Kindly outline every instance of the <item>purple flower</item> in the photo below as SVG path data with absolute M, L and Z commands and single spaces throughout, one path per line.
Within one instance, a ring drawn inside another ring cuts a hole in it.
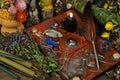
M 120 47 L 119 48 L 118 46 L 117 51 L 120 52 Z
M 12 44 L 13 48 L 15 46 L 17 42 L 15 41 L 13 41 Z
M 112 43 L 107 40 L 102 40 L 104 41 L 100 44 L 100 48 L 106 51 L 112 46 Z

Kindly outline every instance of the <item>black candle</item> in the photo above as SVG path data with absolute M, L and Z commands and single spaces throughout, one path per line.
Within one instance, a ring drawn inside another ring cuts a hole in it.
M 63 27 L 66 31 L 71 32 L 75 32 L 77 26 L 77 22 L 73 15 L 73 13 L 68 13 L 68 14 L 63 23 Z

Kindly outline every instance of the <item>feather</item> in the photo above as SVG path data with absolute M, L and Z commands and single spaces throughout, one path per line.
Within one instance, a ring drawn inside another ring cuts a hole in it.
M 98 70 L 99 70 L 99 64 L 98 57 L 96 51 L 95 44 L 96 30 L 95 24 L 94 21 L 92 14 L 91 8 L 91 4 L 90 1 L 88 1 L 85 7 L 84 11 L 85 21 L 86 23 L 84 27 L 85 27 L 84 30 L 85 28 L 85 33 L 83 34 L 87 40 L 91 42 L 93 47 L 95 57 Z
M 88 41 L 90 41 L 95 40 L 96 32 L 95 24 L 94 21 L 91 10 L 91 3 L 89 2 L 88 1 L 84 10 L 84 14 L 86 22 L 86 29 L 85 27 L 86 31 L 85 33 L 87 34 L 85 36 Z

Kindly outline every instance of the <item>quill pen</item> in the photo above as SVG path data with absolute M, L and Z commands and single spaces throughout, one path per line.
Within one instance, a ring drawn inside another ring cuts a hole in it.
M 91 4 L 89 0 L 86 5 L 84 11 L 85 9 L 84 13 L 86 22 L 85 26 L 86 25 L 84 29 L 85 29 L 85 33 L 84 36 L 85 36 L 87 40 L 91 42 L 93 47 L 95 57 L 98 70 L 100 69 L 98 68 L 100 68 L 97 54 L 95 44 L 96 30 L 94 20 L 92 14 L 91 8 Z

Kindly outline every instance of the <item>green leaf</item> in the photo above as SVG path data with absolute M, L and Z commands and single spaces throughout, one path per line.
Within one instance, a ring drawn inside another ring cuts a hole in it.
M 57 67 L 57 65 L 53 63 L 54 64 L 49 64 L 49 66 L 53 67 Z

